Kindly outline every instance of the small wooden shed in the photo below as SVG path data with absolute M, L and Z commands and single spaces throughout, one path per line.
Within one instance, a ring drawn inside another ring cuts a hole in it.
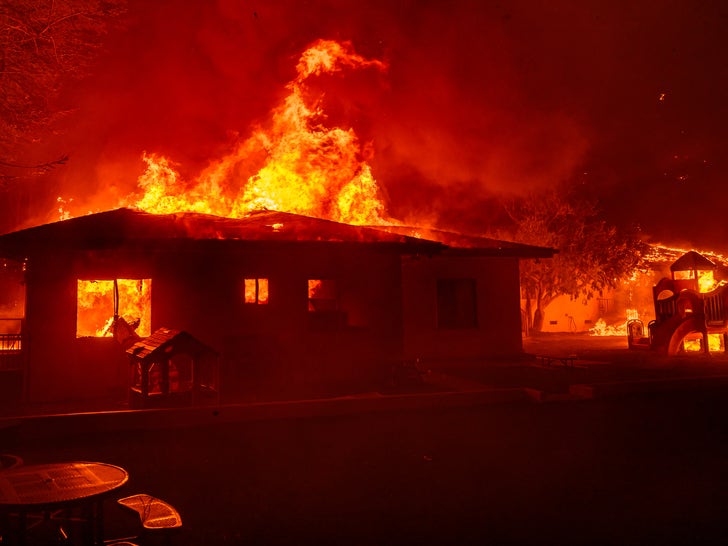
M 161 407 L 219 403 L 219 356 L 217 352 L 186 332 L 167 328 L 159 328 L 151 336 L 139 340 L 129 347 L 126 351 L 130 359 L 130 407 L 138 408 Z

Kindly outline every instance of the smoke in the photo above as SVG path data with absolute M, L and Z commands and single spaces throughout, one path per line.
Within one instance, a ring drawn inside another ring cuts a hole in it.
M 388 70 L 345 71 L 310 82 L 322 90 L 329 123 L 353 127 L 361 142 L 367 143 L 374 177 L 383 189 L 391 215 L 416 222 L 441 223 L 464 205 L 487 201 L 497 194 L 529 192 L 570 176 L 588 148 L 587 134 L 575 115 L 532 91 L 539 86 L 520 73 L 524 48 L 521 42 L 533 16 L 521 5 L 483 7 L 480 2 L 320 2 L 281 1 L 261 3 L 233 0 L 180 2 L 131 0 L 124 30 L 110 35 L 92 77 L 64 93 L 60 103 L 72 110 L 57 138 L 50 138 L 39 154 L 69 153 L 70 163 L 50 176 L 45 201 L 48 221 L 57 219 L 54 202 L 61 195 L 75 215 L 114 207 L 136 189 L 136 180 L 144 172 L 143 152 L 161 154 L 176 162 L 183 176 L 190 179 L 250 135 L 254 127 L 269 123 L 271 112 L 286 93 L 285 85 L 294 79 L 299 55 L 317 38 L 351 41 L 358 54 L 387 64 Z
M 650 142 L 650 131 L 665 134 L 656 101 L 670 79 L 670 58 L 661 56 L 675 43 L 688 43 L 687 37 L 674 35 L 682 19 L 671 1 L 658 15 L 643 5 L 614 9 L 612 2 L 536 2 L 513 0 L 492 4 L 474 0 L 330 1 L 277 0 L 257 3 L 245 0 L 193 0 L 188 2 L 131 0 L 125 29 L 110 35 L 92 77 L 64 93 L 60 105 L 72 109 L 58 137 L 49 139 L 39 155 L 55 157 L 67 153 L 71 161 L 48 178 L 45 200 L 36 199 L 34 212 L 54 221 L 56 197 L 63 196 L 75 215 L 114 207 L 135 190 L 137 179 L 144 171 L 143 153 L 159 154 L 174 160 L 182 177 L 188 181 L 271 120 L 271 113 L 287 93 L 286 85 L 295 79 L 300 55 L 317 38 L 351 42 L 358 55 L 387 64 L 387 70 L 343 70 L 338 74 L 314 76 L 307 81 L 312 92 L 323 91 L 327 123 L 353 129 L 368 151 L 372 173 L 385 194 L 389 214 L 408 222 L 480 230 L 496 212 L 492 204 L 497 197 L 530 193 L 596 169 L 595 161 L 610 167 L 594 185 L 613 192 L 615 204 L 623 201 L 615 188 L 626 180 L 621 166 L 640 164 L 639 174 L 657 167 L 655 154 L 666 152 Z M 663 29 L 659 40 L 645 32 L 646 26 Z M 596 146 L 609 147 L 609 154 L 594 155 Z

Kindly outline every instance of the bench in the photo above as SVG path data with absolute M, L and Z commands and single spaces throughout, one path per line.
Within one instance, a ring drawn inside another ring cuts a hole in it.
M 570 355 L 537 355 L 537 357 L 543 365 L 547 366 L 551 366 L 558 362 L 565 367 L 575 367 L 575 360 L 578 358 L 577 355 L 572 354 Z

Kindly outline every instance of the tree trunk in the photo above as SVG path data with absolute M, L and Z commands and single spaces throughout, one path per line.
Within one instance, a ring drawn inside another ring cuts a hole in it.
M 523 315 L 523 319 L 525 323 L 523 326 L 525 334 L 528 336 L 530 335 L 533 327 L 532 314 L 532 305 L 531 300 L 530 293 L 526 292 L 525 305 L 525 309 Z
M 542 331 L 544 318 L 544 312 L 542 303 L 543 301 L 543 291 L 539 285 L 538 291 L 536 297 L 536 309 L 534 313 L 533 325 L 532 327 L 534 332 L 538 333 Z
M 533 323 L 532 327 L 534 332 L 538 333 L 542 331 L 544 318 L 544 314 L 540 306 L 537 306 L 534 314 Z

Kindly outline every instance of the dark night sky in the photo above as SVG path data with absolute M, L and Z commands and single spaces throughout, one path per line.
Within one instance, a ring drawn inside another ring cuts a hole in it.
M 252 124 L 265 121 L 286 90 L 300 53 L 318 37 L 351 41 L 357 53 L 388 62 L 386 74 L 367 70 L 321 81 L 334 119 L 341 118 L 374 146 L 373 172 L 387 194 L 389 211 L 399 218 L 428 218 L 441 227 L 479 231 L 490 223 L 493 196 L 528 192 L 569 179 L 600 200 L 606 219 L 616 223 L 639 223 L 647 237 L 666 242 L 728 250 L 728 201 L 726 152 L 728 141 L 728 74 L 726 70 L 728 4 L 722 0 L 604 1 L 527 0 L 477 1 L 359 1 L 131 0 L 127 30 L 110 35 L 94 76 L 66 91 L 63 103 L 76 108 L 62 137 L 48 142 L 38 153 L 68 153 L 72 160 L 49 179 L 50 194 L 72 198 L 79 211 L 114 206 L 114 198 L 130 192 L 143 168 L 140 158 L 143 151 L 163 153 L 178 162 L 182 171 L 192 175 L 227 151 L 235 135 L 248 136 Z

